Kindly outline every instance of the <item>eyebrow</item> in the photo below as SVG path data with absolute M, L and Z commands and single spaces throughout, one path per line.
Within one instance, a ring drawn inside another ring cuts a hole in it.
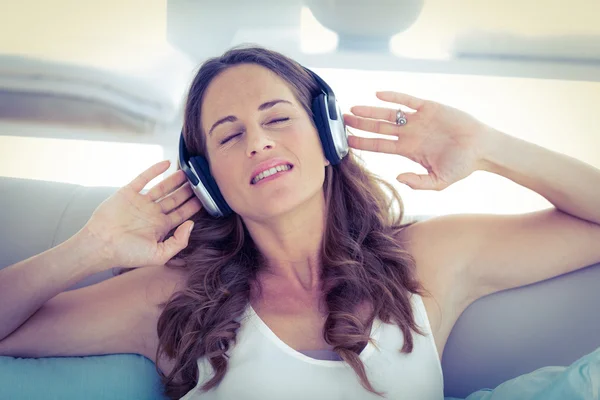
M 286 103 L 290 105 L 293 104 L 289 101 L 281 99 L 275 99 L 262 104 L 258 107 L 258 111 L 262 111 L 266 109 L 270 108 L 279 103 Z M 230 115 L 220 119 L 214 123 L 209 131 L 209 135 L 211 135 L 213 130 L 219 125 L 228 122 L 233 122 L 237 121 L 237 117 L 233 116 L 234 115 Z

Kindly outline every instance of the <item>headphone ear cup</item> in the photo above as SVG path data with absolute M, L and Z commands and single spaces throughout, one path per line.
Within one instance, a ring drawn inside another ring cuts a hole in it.
M 207 203 L 214 203 L 217 207 L 223 216 L 228 216 L 233 212 L 222 195 L 215 180 L 210 172 L 210 168 L 205 158 L 201 156 L 190 157 L 189 161 L 197 172 L 200 181 L 197 185 L 203 185 L 210 197 L 209 199 L 205 199 Z M 196 191 L 197 194 L 199 191 Z
M 339 163 L 341 160 L 338 156 L 333 141 L 329 118 L 325 103 L 327 100 L 325 94 L 320 94 L 313 99 L 312 106 L 313 118 L 315 122 L 326 158 L 334 165 Z

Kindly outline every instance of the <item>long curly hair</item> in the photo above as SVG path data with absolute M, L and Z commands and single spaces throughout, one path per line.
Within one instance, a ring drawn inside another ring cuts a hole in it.
M 323 188 L 327 215 L 320 253 L 322 269 L 323 294 L 328 308 L 328 314 L 323 329 L 323 338 L 342 359 L 352 367 L 364 388 L 381 396 L 386 392 L 377 392 L 368 380 L 359 353 L 370 339 L 368 328 L 377 317 L 383 322 L 396 324 L 406 339 L 400 352 L 411 353 L 413 348 L 412 331 L 423 334 L 415 322 L 410 301 L 410 293 L 422 295 L 426 292 L 416 278 L 414 258 L 404 249 L 397 233 L 412 223 L 401 223 L 404 214 L 402 200 L 393 186 L 367 170 L 351 148 L 349 153 L 340 164 L 326 166 Z M 220 384 L 227 370 L 229 347 L 235 343 L 237 329 L 242 325 L 237 320 L 249 305 L 251 283 L 257 283 L 257 275 L 266 264 L 240 216 L 235 213 L 225 218 L 214 218 L 203 209 L 191 218 L 195 223 L 188 246 L 167 263 L 167 267 L 184 269 L 186 278 L 185 288 L 173 294 L 164 304 L 157 326 L 159 342 L 155 359 L 166 356 L 174 361 L 174 367 L 167 377 L 158 369 L 167 397 L 177 399 L 195 387 L 198 379 L 197 359 L 204 357 L 209 361 L 215 373 L 200 389 L 206 391 Z M 288 83 L 300 104 L 312 118 L 311 99 L 320 92 L 317 83 L 298 63 L 279 53 L 259 46 L 237 46 L 218 57 L 209 59 L 201 65 L 190 87 L 185 106 L 183 134 L 190 155 L 206 155 L 206 146 L 200 112 L 204 94 L 212 79 L 228 68 L 244 63 L 257 64 L 271 70 Z M 365 323 L 355 316 L 357 306 L 367 303 L 371 314 Z

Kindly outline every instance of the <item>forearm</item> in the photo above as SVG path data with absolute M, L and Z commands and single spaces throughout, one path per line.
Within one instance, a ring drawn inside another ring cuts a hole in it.
M 82 230 L 72 237 L 59 245 L 37 255 L 0 270 L 0 341 L 8 336 L 40 308 L 47 301 L 89 275 L 113 267 L 102 254 L 101 245 Z
M 574 216 L 600 225 L 600 170 L 576 159 L 508 135 L 498 131 L 493 130 L 486 134 L 484 156 L 482 160 L 480 169 L 498 174 L 534 191 L 544 197 L 558 209 Z

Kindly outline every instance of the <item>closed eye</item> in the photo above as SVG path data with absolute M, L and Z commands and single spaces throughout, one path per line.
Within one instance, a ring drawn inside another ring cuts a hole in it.
M 277 123 L 284 122 L 289 120 L 289 118 L 285 117 L 287 118 L 281 118 L 272 120 L 268 122 L 268 124 L 272 124 Z M 242 134 L 240 133 L 242 132 L 235 134 L 228 137 L 224 139 L 220 142 L 221 145 L 226 143 L 230 140 Z
M 226 138 L 221 141 L 220 142 L 221 146 L 222 145 L 226 143 L 233 138 L 238 136 L 241 135 L 241 132 L 230 136 Z

